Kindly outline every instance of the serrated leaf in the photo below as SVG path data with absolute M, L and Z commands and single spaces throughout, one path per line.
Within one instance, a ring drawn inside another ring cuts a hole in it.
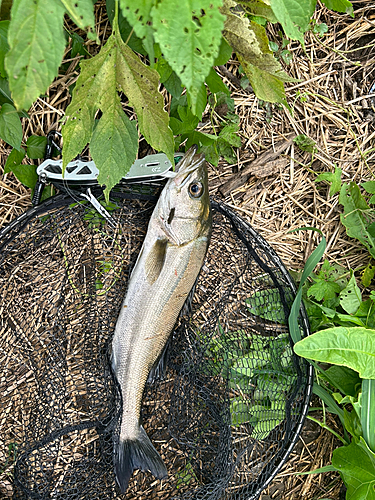
M 8 40 L 10 49 L 5 59 L 5 67 L 9 77 L 9 85 L 15 105 L 17 109 L 28 109 L 41 93 L 45 92 L 53 79 L 58 73 L 58 69 L 61 63 L 65 46 L 65 38 L 63 28 L 64 7 L 59 0 L 14 0 L 12 11 L 12 18 L 8 32 Z
M 5 56 L 9 49 L 9 45 L 7 39 L 7 35 L 10 21 L 1 21 L 0 24 L 0 76 L 4 78 L 7 76 L 5 70 L 4 64 L 4 60 Z
M 350 14 L 353 18 L 354 16 L 353 11 L 353 7 L 350 1 L 346 0 L 322 0 L 323 4 L 330 10 Z
M 19 151 L 16 149 L 12 149 L 12 150 L 8 157 L 4 166 L 4 171 L 3 173 L 5 174 L 13 170 L 14 167 L 21 164 L 25 156 L 25 150 L 21 147 Z
M 206 88 L 204 84 L 201 84 L 201 85 L 196 94 L 195 109 L 195 116 L 197 116 L 199 120 L 201 120 L 207 104 L 207 92 Z M 188 104 L 192 109 L 193 107 L 193 99 L 189 91 L 187 91 L 187 100 Z
M 356 282 L 354 274 L 352 274 L 348 284 L 339 294 L 341 307 L 349 314 L 355 314 L 361 304 L 362 300 L 361 292 Z
M 303 46 L 304 44 L 304 34 L 308 29 L 311 17 L 315 9 L 316 4 L 316 0 L 271 0 L 271 7 L 273 12 L 283 28 L 287 37 L 295 40 L 299 40 Z
M 294 349 L 295 353 L 300 356 L 322 362 L 349 367 L 359 373 L 360 378 L 375 379 L 375 330 L 361 327 L 335 327 L 319 331 L 303 339 L 295 344 Z
M 156 4 L 155 0 L 137 0 L 137 3 L 132 0 L 120 0 L 120 5 L 122 13 L 134 30 L 136 34 L 140 39 L 144 39 L 144 45 L 150 57 L 151 62 L 153 62 L 154 49 L 153 47 L 154 39 L 153 34 L 154 30 L 152 26 L 148 25 L 151 20 L 151 9 Z
M 69 16 L 72 20 L 79 28 L 83 29 L 90 28 L 94 30 L 95 28 L 94 5 L 92 0 L 61 0 L 61 2 L 64 6 Z
M 346 228 L 347 235 L 357 239 L 366 247 L 375 259 L 375 236 L 372 235 L 371 230 L 371 226 L 375 218 L 375 210 L 370 209 L 370 208 L 363 197 L 358 186 L 353 181 L 348 184 L 343 184 L 340 193 L 339 202 L 344 208 L 344 214 L 339 215 L 342 223 Z
M 314 296 L 318 301 L 324 300 L 328 300 L 336 297 L 336 294 L 340 292 L 340 286 L 336 283 L 331 281 L 319 280 L 309 288 L 307 292 L 308 297 Z
M 242 5 L 247 13 L 251 14 L 253 16 L 258 16 L 262 17 L 266 19 L 270 22 L 274 24 L 278 22 L 276 17 L 272 10 L 272 8 L 264 2 L 260 0 L 238 0 L 238 4 Z
M 126 174 L 134 160 L 137 147 L 137 138 L 134 132 L 134 125 L 129 123 L 122 110 L 117 92 L 124 92 L 137 113 L 140 129 L 150 145 L 158 150 L 163 150 L 173 161 L 173 135 L 168 126 L 168 116 L 163 107 L 163 99 L 158 90 L 158 73 L 143 64 L 130 48 L 125 45 L 117 28 L 96 57 L 81 62 L 81 72 L 74 90 L 72 102 L 66 110 L 67 119 L 63 129 L 64 146 L 63 153 L 63 167 L 80 152 L 92 137 L 93 157 L 100 172 L 100 179 L 110 188 Z M 94 116 L 99 108 L 103 113 L 94 131 Z M 125 153 L 122 139 L 122 135 L 127 143 Z M 101 145 L 100 140 L 104 141 Z
M 332 196 L 336 193 L 340 191 L 341 187 L 341 179 L 342 169 L 335 166 L 335 170 L 334 173 L 330 172 L 326 172 L 319 174 L 317 178 L 316 177 L 315 182 L 319 182 L 323 180 L 325 180 L 331 183 L 329 194 Z
M 34 159 L 44 158 L 47 141 L 47 138 L 43 136 L 36 136 L 34 135 L 29 137 L 26 143 L 27 149 L 27 154 L 29 158 Z
M 110 189 L 117 184 L 124 175 L 124 165 L 130 165 L 135 161 L 138 149 L 138 134 L 135 122 L 130 120 L 123 111 L 119 97 L 114 86 L 114 91 L 111 96 L 112 102 L 108 102 L 108 95 L 106 99 L 106 111 L 100 119 L 93 133 L 90 145 L 90 150 L 96 165 L 100 165 L 100 172 L 98 178 L 98 182 L 102 185 L 107 185 L 106 198 L 108 203 Z
M 178 2 L 174 0 L 161 0 L 159 4 L 153 8 L 152 13 L 153 22 L 155 29 L 155 39 L 159 44 L 164 56 L 190 93 L 192 102 L 192 110 L 195 114 L 199 90 L 209 72 L 218 53 L 225 18 L 219 11 L 218 7 L 222 5 L 222 0 L 182 0 Z
M 16 110 L 12 105 L 8 103 L 4 103 L 1 107 L 0 112 L 0 138 L 1 138 L 15 149 L 20 150 L 23 133 L 20 119 Z
M 121 36 L 124 42 L 128 42 L 127 43 L 131 49 L 143 55 L 148 55 L 144 47 L 141 39 L 137 36 L 132 27 L 127 20 L 123 15 L 121 9 L 119 9 L 118 18 L 118 24 Z M 109 20 L 112 26 L 115 13 L 115 0 L 106 0 L 106 8 Z

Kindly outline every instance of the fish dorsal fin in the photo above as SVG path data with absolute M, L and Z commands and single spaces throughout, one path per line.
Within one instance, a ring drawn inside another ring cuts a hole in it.
M 147 279 L 150 285 L 155 282 L 159 276 L 162 270 L 164 264 L 166 252 L 167 245 L 168 241 L 165 239 L 157 239 L 153 245 L 149 253 L 146 258 L 145 265 L 145 271 Z

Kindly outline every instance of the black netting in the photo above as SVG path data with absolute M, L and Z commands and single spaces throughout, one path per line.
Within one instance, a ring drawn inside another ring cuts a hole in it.
M 127 493 L 121 496 L 116 488 L 112 459 L 113 441 L 117 434 L 121 400 L 108 362 L 111 340 L 131 269 L 139 252 L 155 202 L 153 196 L 126 193 L 124 188 L 112 198 L 111 214 L 118 226 L 111 228 L 90 204 L 78 204 L 68 197 L 61 195 L 30 211 L 1 232 L 0 283 L 1 288 L 0 377 L 0 498 L 31 499 L 177 499 L 255 499 L 284 462 L 300 431 L 311 391 L 311 371 L 305 362 L 293 356 L 286 319 L 293 297 L 293 284 L 279 259 L 262 238 L 238 217 L 222 205 L 213 202 L 213 233 L 209 250 L 196 287 L 191 315 L 180 317 L 173 334 L 165 378 L 146 386 L 142 412 L 143 426 L 168 467 L 169 477 L 161 483 L 150 474 L 137 471 L 132 476 Z M 307 320 L 302 310 L 300 319 L 301 335 L 307 334 Z

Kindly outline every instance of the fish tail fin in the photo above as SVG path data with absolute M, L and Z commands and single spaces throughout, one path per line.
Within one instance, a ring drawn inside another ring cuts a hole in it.
M 118 444 L 118 448 L 115 454 L 115 472 L 118 485 L 123 493 L 126 491 L 130 477 L 135 469 L 140 469 L 144 471 L 150 471 L 156 478 L 161 479 L 167 477 L 168 473 L 165 464 L 157 451 L 152 444 L 145 431 L 140 425 L 140 432 L 137 438 L 132 440 L 120 440 Z

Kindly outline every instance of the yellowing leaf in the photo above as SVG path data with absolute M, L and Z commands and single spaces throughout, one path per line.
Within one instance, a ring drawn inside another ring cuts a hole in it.
M 100 172 L 99 181 L 107 186 L 106 196 L 109 191 L 128 171 L 135 158 L 138 147 L 138 136 L 134 122 L 129 121 L 122 108 L 118 92 L 124 92 L 137 113 L 140 130 L 151 146 L 164 152 L 173 160 L 173 135 L 168 126 L 168 114 L 164 111 L 163 98 L 158 91 L 158 73 L 143 64 L 135 54 L 123 42 L 117 26 L 114 26 L 114 32 L 96 57 L 81 62 L 81 72 L 74 90 L 72 101 L 66 110 L 67 119 L 62 131 L 64 140 L 63 167 L 84 148 L 87 143 L 91 142 L 90 147 L 93 158 Z M 94 131 L 94 116 L 98 109 L 103 113 Z
M 172 68 L 180 78 L 184 86 L 186 86 L 190 94 L 193 114 L 196 110 L 196 105 L 200 88 L 209 72 L 217 55 L 221 41 L 221 32 L 223 28 L 225 17 L 218 11 L 223 0 L 161 0 L 157 6 L 152 10 L 152 15 L 155 32 L 155 37 L 166 59 Z
M 11 15 L 12 19 L 8 31 L 8 40 L 10 49 L 5 59 L 5 66 L 9 79 L 9 85 L 15 105 L 17 109 L 28 109 L 41 93 L 46 90 L 58 72 L 58 68 L 61 63 L 65 46 L 65 39 L 63 29 L 64 8 L 60 0 L 14 0 Z

